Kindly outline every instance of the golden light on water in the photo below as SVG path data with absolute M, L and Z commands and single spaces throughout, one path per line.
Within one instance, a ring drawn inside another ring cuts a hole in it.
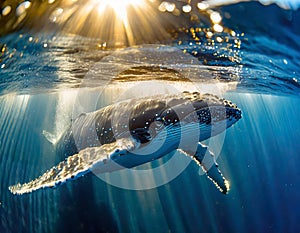
M 222 26 L 218 24 L 214 24 L 213 28 L 215 32 L 222 32 L 223 31 L 223 27 Z
M 171 39 L 170 33 L 170 29 L 175 28 L 178 26 L 187 25 L 187 19 L 179 19 L 178 6 L 170 2 L 162 2 L 154 0 L 86 0 L 84 4 L 75 2 L 68 7 L 60 5 L 53 11 L 49 18 L 51 22 L 59 26 L 65 31 L 86 36 L 98 38 L 102 43 L 106 43 L 107 47 L 120 47 L 144 43 L 154 43 L 158 41 L 166 41 Z
M 185 5 L 182 7 L 182 11 L 186 13 L 187 13 L 191 12 L 192 8 L 190 5 Z
M 201 2 L 197 3 L 197 6 L 199 10 L 206 10 L 209 6 L 210 5 L 206 2 Z
M 210 17 L 211 21 L 215 24 L 217 24 L 221 22 L 222 21 L 222 17 L 221 17 L 220 13 L 213 11 L 212 13 L 211 11 Z
M 3 16 L 7 16 L 11 11 L 11 6 L 7 6 L 3 8 L 2 13 Z
M 49 18 L 51 22 L 66 32 L 100 39 L 100 44 L 106 44 L 98 48 L 121 47 L 142 44 L 162 42 L 167 43 L 175 38 L 181 28 L 188 28 L 192 24 L 211 21 L 211 29 L 216 32 L 222 32 L 223 30 L 221 23 L 222 18 L 219 13 L 209 9 L 208 4 L 189 1 L 177 1 L 171 0 L 167 1 L 155 0 L 84 0 L 80 1 L 72 0 L 65 0 L 52 11 Z M 58 1 L 50 0 L 52 5 Z
M 191 33 L 192 38 L 197 42 L 201 44 L 203 39 L 207 38 L 210 44 L 228 42 L 225 37 L 229 34 L 233 37 L 237 36 L 235 32 L 223 26 L 223 16 L 211 6 L 211 1 L 196 1 L 184 0 L 180 1 L 174 0 L 47 0 L 42 2 L 40 6 L 32 3 L 32 1 L 25 0 L 20 0 L 14 5 L 8 0 L 2 9 L 1 14 L 3 22 L 17 29 L 24 23 L 26 27 L 42 31 L 53 31 L 58 34 L 79 35 L 84 37 L 97 39 L 97 49 L 106 49 L 130 46 L 134 45 L 160 43 L 168 44 L 172 43 L 184 35 L 185 31 L 189 32 L 191 28 L 196 27 L 199 32 Z M 6 27 L 0 28 L 0 34 L 6 31 Z
M 68 22 L 62 26 L 67 31 L 78 34 L 82 34 L 88 36 L 96 37 L 101 40 L 100 44 L 106 45 L 98 48 L 119 47 L 138 44 L 161 42 L 166 42 L 173 39 L 179 28 L 188 27 L 193 22 L 201 22 L 201 17 L 208 17 L 212 25 L 211 27 L 214 32 L 220 33 L 224 30 L 221 24 L 222 19 L 221 15 L 217 12 L 209 9 L 207 4 L 187 1 L 169 1 L 147 0 L 87 0 L 85 4 L 77 5 L 77 9 L 71 7 L 68 11 L 61 8 L 57 8 L 50 17 L 54 23 L 60 24 L 62 22 Z M 206 36 L 211 37 L 211 35 Z
M 176 8 L 176 7 L 175 3 L 163 1 L 160 5 L 159 4 L 158 10 L 162 12 L 167 12 L 165 11 L 169 12 L 173 12 Z

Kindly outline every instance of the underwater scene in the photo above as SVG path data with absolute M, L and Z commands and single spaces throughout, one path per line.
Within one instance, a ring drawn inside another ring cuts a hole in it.
M 259 1 L 211 0 L 204 1 L 120 0 L 1 0 L 0 6 L 0 233 L 103 232 L 209 232 L 228 233 L 259 232 L 300 233 L 300 171 L 297 167 L 300 163 L 300 8 L 300 0 Z

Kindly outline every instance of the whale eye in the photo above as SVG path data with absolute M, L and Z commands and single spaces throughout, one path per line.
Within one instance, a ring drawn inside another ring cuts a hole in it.
M 152 122 L 150 127 L 156 129 L 154 130 L 159 130 L 164 127 L 164 123 L 163 125 L 162 121 L 156 120 Z

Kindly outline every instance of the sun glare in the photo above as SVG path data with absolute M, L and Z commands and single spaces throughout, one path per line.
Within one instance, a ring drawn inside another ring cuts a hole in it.
M 133 10 L 143 12 L 147 7 L 147 3 L 146 5 L 145 0 L 90 0 L 90 4 L 89 5 L 97 9 L 99 16 L 103 15 L 112 10 L 115 16 L 111 15 L 110 17 L 114 17 L 115 22 L 114 29 L 120 31 L 124 30 L 127 39 L 129 43 L 130 44 L 134 43 L 134 37 L 132 31 L 131 26 L 129 22 L 128 15 L 129 10 Z
M 101 14 L 106 10 L 109 8 L 113 9 L 117 17 L 123 21 L 126 20 L 128 7 L 135 7 L 133 8 L 141 7 L 143 6 L 144 0 L 100 0 L 93 0 L 93 4 L 95 4 L 97 5 L 99 14 Z

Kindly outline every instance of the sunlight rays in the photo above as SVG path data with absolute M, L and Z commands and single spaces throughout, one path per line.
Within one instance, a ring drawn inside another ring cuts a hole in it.
M 104 42 L 108 41 L 116 47 L 136 44 L 136 40 L 141 40 L 142 34 L 138 32 L 138 27 L 149 28 L 149 24 L 152 24 L 155 19 L 151 22 L 145 20 L 150 17 L 146 15 L 151 13 L 149 1 L 145 0 L 89 0 L 84 6 L 78 9 L 76 15 L 72 16 L 67 27 L 68 28 L 72 27 L 72 31 L 84 31 L 84 34 L 95 36 Z

